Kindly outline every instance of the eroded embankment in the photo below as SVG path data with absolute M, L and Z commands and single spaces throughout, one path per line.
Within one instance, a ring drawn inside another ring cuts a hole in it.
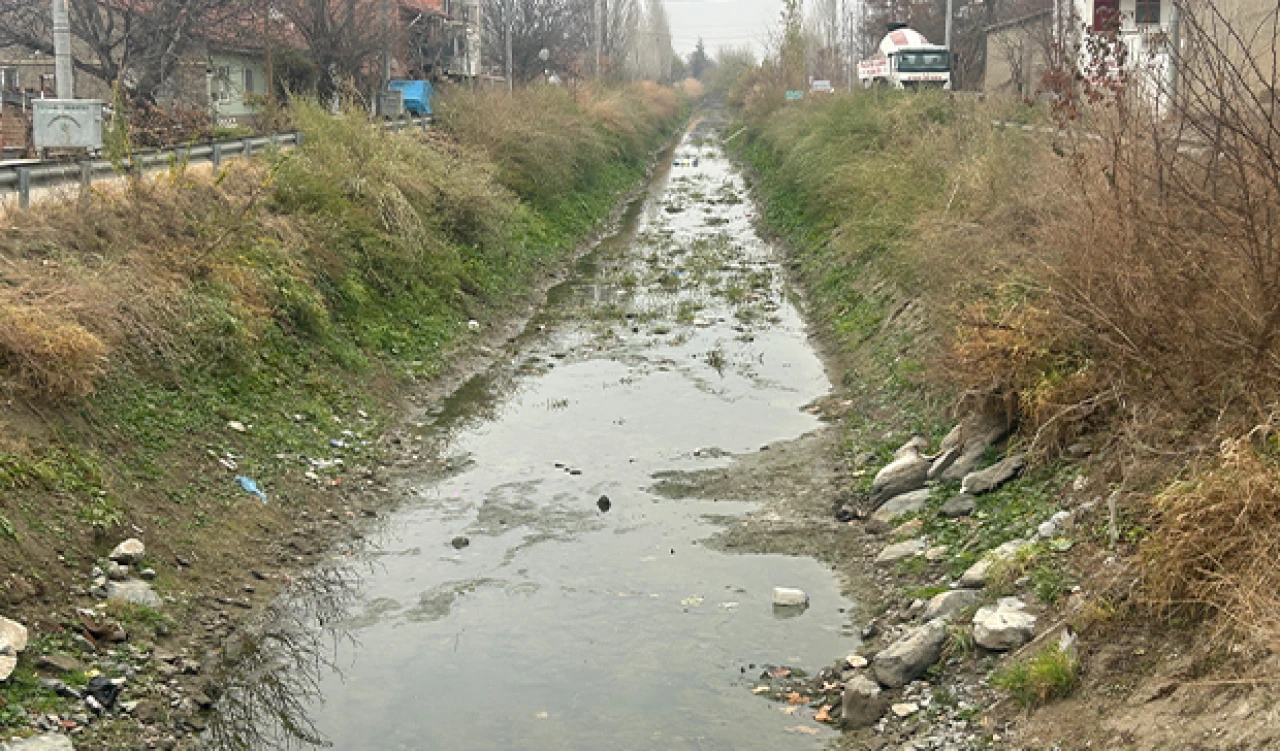
M 206 675 L 223 639 L 248 611 L 275 598 L 292 572 L 326 554 L 335 543 L 360 536 L 359 519 L 378 514 L 388 452 L 400 439 L 380 440 L 407 401 L 446 392 L 493 355 L 484 345 L 514 335 L 554 279 L 638 182 L 681 116 L 682 105 L 670 90 L 647 86 L 605 91 L 529 90 L 513 98 L 455 92 L 445 98 L 440 127 L 427 133 L 390 136 L 355 116 L 333 119 L 305 108 L 297 114 L 307 134 L 303 148 L 202 179 L 182 171 L 79 206 L 48 205 L 13 217 L 0 242 L 0 365 L 6 397 L 0 441 L 0 614 L 28 625 L 30 640 L 0 692 L 0 736 L 53 729 L 74 732 L 80 749 L 181 744 L 205 726 L 201 714 L 220 693 Z M 80 698 L 97 675 L 129 679 L 113 710 L 97 716 Z M 145 541 L 145 556 L 108 566 L 107 552 L 128 536 Z M 100 601 L 123 578 L 144 604 Z
M 847 721 L 842 747 L 863 748 L 1157 748 L 1268 747 L 1277 731 L 1262 707 L 1270 699 L 1269 662 L 1253 662 L 1257 648 L 1227 646 L 1217 626 L 1145 597 L 1165 536 L 1148 494 L 1200 448 L 1137 446 L 1107 401 L 1134 383 L 1099 386 L 1099 374 L 1116 365 L 1071 322 L 1068 302 L 1045 295 L 1052 285 L 1124 270 L 1079 269 L 1071 252 L 1084 227 L 1096 240 L 1100 229 L 1082 222 L 1096 185 L 1071 167 L 1107 161 L 1070 135 L 1049 141 L 991 127 L 991 120 L 1037 115 L 928 96 L 866 95 L 770 110 L 757 104 L 733 130 L 732 148 L 754 169 L 764 224 L 789 244 L 792 266 L 806 293 L 807 311 L 842 389 L 815 408 L 829 418 L 830 430 L 743 460 L 731 469 L 676 479 L 674 492 L 713 497 L 729 488 L 752 490 L 771 509 L 718 539 L 727 548 L 818 556 L 845 574 L 867 642 L 857 659 L 839 661 L 812 684 L 789 684 L 817 716 Z M 1221 473 L 1173 491 L 1172 502 L 1222 493 L 1231 474 Z M 1249 452 L 1233 442 L 1229 464 Z

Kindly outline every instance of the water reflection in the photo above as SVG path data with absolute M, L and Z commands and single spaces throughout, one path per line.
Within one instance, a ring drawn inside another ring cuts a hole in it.
M 336 654 L 341 642 L 355 643 L 350 627 L 350 610 L 356 602 L 361 579 L 354 567 L 333 565 L 312 570 L 295 580 L 281 597 L 227 640 L 220 673 L 211 684 L 222 688 L 216 710 L 199 746 L 210 751 L 280 751 L 333 747 L 316 728 L 312 710 L 321 700 L 320 675 L 337 671 Z

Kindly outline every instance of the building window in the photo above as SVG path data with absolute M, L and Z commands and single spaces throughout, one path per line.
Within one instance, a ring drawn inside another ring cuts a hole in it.
M 254 72 L 252 68 L 246 67 L 244 70 L 244 86 L 243 88 L 245 93 L 254 93 Z
M 1136 0 L 1135 21 L 1138 24 L 1159 24 L 1161 20 L 1161 0 Z
M 231 86 L 231 71 L 230 66 L 217 66 L 216 71 L 215 91 L 218 101 L 227 101 L 231 98 L 231 94 L 230 90 Z
M 19 91 L 18 67 L 0 67 L 0 91 Z
M 1093 25 L 1093 32 L 1110 32 L 1118 29 L 1120 24 L 1119 5 L 1119 0 L 1094 0 Z

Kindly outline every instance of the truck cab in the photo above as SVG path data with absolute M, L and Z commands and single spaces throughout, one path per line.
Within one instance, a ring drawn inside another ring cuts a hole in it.
M 947 47 L 930 43 L 921 33 L 906 27 L 895 27 L 884 37 L 875 56 L 858 64 L 858 76 L 864 87 L 882 86 L 901 89 L 936 88 L 951 89 L 951 56 Z

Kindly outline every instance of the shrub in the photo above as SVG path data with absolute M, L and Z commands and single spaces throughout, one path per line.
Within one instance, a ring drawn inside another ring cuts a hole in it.
M 1054 644 L 1042 648 L 1029 659 L 1012 663 L 1001 668 L 990 679 L 991 684 L 1006 691 L 1021 706 L 1028 709 L 1038 707 L 1068 696 L 1075 690 L 1078 680 L 1078 660 L 1058 645 Z
M 53 399 L 84 396 L 92 392 L 95 380 L 103 371 L 108 348 L 102 340 L 70 316 L 67 310 L 56 305 L 39 306 L 32 303 L 0 300 L 0 366 L 6 375 L 29 392 Z

